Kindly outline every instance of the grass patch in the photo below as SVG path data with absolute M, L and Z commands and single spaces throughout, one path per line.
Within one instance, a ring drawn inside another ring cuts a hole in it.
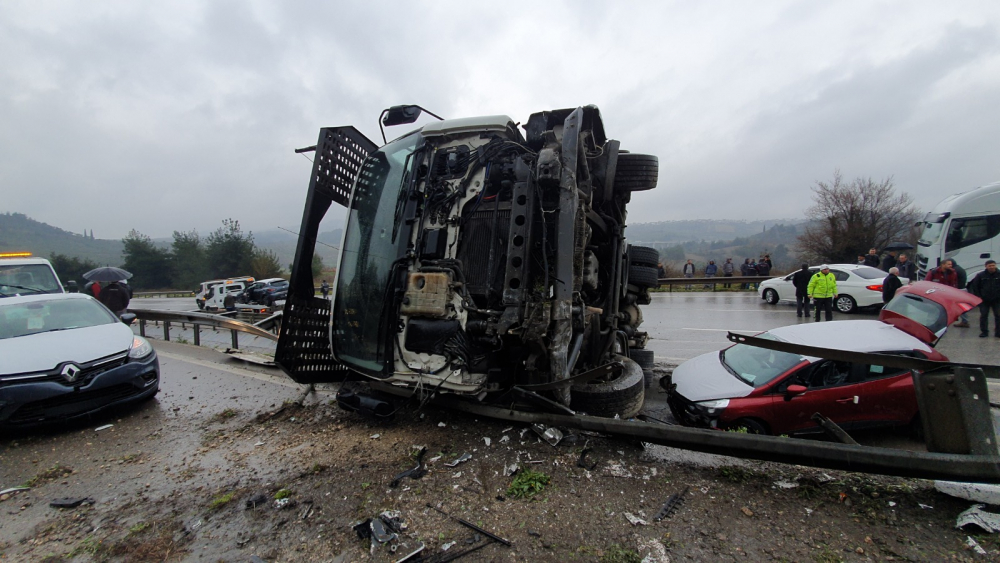
M 222 495 L 218 496 L 213 499 L 209 505 L 210 510 L 217 510 L 223 507 L 232 501 L 236 493 L 231 491 Z
M 551 478 L 544 473 L 529 469 L 520 472 L 514 479 L 507 491 L 507 496 L 514 498 L 526 498 L 530 499 L 543 490 L 550 483 Z
M 756 480 L 765 478 L 766 475 L 751 469 L 735 465 L 727 465 L 719 468 L 718 473 L 719 477 L 732 483 L 741 484 L 746 484 Z
M 291 492 L 293 491 L 283 488 L 279 490 L 274 494 L 274 499 L 279 500 L 291 497 L 293 493 Z
M 67 466 L 57 465 L 44 470 L 24 483 L 22 486 L 30 487 L 33 488 L 45 483 L 67 477 L 73 473 L 73 469 Z
M 641 563 L 642 559 L 638 553 L 634 550 L 622 547 L 618 544 L 613 544 L 605 550 L 600 559 L 600 563 Z
M 212 416 L 212 421 L 217 422 L 223 422 L 233 418 L 238 415 L 238 411 L 232 408 L 228 408 Z
M 129 528 L 129 535 L 136 535 L 140 534 L 145 531 L 151 526 L 150 523 L 144 521 L 138 523 L 134 525 Z

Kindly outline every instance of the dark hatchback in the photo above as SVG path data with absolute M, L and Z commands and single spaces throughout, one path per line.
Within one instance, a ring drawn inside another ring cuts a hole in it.
M 108 407 L 151 398 L 158 392 L 160 379 L 158 357 L 149 342 L 138 336 L 114 314 L 93 298 L 79 293 L 14 297 L 0 300 L 0 430 L 63 422 L 95 413 Z
M 270 279 L 260 280 L 252 284 L 248 287 L 239 295 L 238 300 L 244 303 L 249 303 L 266 304 L 271 307 L 277 301 L 286 299 L 289 286 L 289 281 L 279 278 Z

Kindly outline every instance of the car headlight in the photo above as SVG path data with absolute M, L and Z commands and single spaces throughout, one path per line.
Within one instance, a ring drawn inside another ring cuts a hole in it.
M 128 355 L 131 358 L 143 358 L 149 355 L 153 352 L 153 348 L 149 342 L 144 338 L 140 336 L 134 336 Z
M 728 399 L 717 399 L 719 400 L 702 401 L 696 403 L 698 406 L 707 411 L 708 414 L 714 414 L 718 411 L 728 407 L 730 400 Z

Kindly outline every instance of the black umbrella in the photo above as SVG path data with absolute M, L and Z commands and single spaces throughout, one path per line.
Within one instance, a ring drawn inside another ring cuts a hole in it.
M 885 247 L 882 251 L 890 251 L 907 250 L 912 249 L 915 247 L 909 243 L 903 242 L 892 242 Z
M 83 274 L 84 278 L 91 281 L 104 282 L 110 282 L 123 280 L 131 278 L 133 274 L 125 270 L 115 267 L 106 266 L 94 269 Z

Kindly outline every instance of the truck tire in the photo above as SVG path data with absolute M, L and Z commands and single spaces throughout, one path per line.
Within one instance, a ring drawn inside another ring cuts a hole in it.
M 623 364 L 624 368 L 616 378 L 605 382 L 593 382 L 574 385 L 571 389 L 571 405 L 574 410 L 581 411 L 593 416 L 611 417 L 618 416 L 622 419 L 634 417 L 642 409 L 645 387 L 643 371 L 637 363 L 630 359 L 622 356 L 616 356 L 615 359 Z
M 646 266 L 630 265 L 629 272 L 628 283 L 641 288 L 658 287 L 658 275 L 657 268 Z
M 642 246 L 629 245 L 628 253 L 629 255 L 629 263 L 633 265 L 638 265 L 656 268 L 659 264 L 659 253 L 656 249 Z
M 656 187 L 658 179 L 658 156 L 630 153 L 619 153 L 615 172 L 614 189 L 620 192 L 646 191 Z

